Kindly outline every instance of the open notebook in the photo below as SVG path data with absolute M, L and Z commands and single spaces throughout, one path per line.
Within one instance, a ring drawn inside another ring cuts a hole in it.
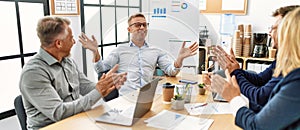
M 155 92 L 159 79 L 160 78 L 157 78 L 146 84 L 136 93 L 131 94 L 122 96 L 118 98 L 127 98 L 127 100 L 135 100 L 133 104 L 131 101 L 131 103 L 127 108 L 123 109 L 118 109 L 121 108 L 117 106 L 111 109 L 107 112 L 106 112 L 96 119 L 96 121 L 101 122 L 121 125 L 130 126 L 144 115 L 151 109 L 154 97 Z M 123 102 L 122 104 L 119 105 L 123 105 Z

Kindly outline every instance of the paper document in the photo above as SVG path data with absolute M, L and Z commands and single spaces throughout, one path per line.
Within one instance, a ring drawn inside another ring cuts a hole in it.
M 207 103 L 205 106 L 204 103 L 199 103 L 185 104 L 185 108 L 191 116 L 192 115 L 209 114 L 232 114 L 232 109 L 231 111 L 230 104 L 228 103 L 217 103 L 213 102 L 215 103 Z
M 161 129 L 166 129 L 173 128 L 178 124 L 184 119 L 185 119 L 186 115 L 181 114 L 165 110 L 163 110 L 163 111 L 156 115 L 144 121 L 145 122 L 147 123 L 147 126 L 149 126 Z
M 212 124 L 214 120 L 212 119 L 208 119 L 195 117 L 191 116 L 187 116 L 179 125 L 174 128 L 174 130 L 184 130 L 188 128 L 188 130 L 208 130 L 211 125 Z
M 210 127 L 214 120 L 213 119 L 209 119 L 194 117 L 185 115 L 170 111 L 166 110 L 163 110 L 163 111 L 156 115 L 144 121 L 146 124 L 147 122 L 147 126 L 161 129 L 176 130 L 182 130 L 187 128 L 190 130 L 197 130 L 201 129 L 202 130 L 206 130 Z
M 242 0 L 222 0 L 222 10 L 244 10 L 244 2 L 246 1 Z

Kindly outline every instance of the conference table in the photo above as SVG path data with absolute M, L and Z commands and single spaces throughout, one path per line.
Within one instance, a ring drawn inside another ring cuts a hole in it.
M 144 130 L 153 130 L 158 128 L 150 127 L 146 126 L 146 123 L 143 121 L 154 116 L 164 110 L 175 112 L 182 114 L 188 115 L 188 113 L 185 109 L 181 110 L 174 110 L 171 108 L 171 104 L 167 104 L 163 103 L 162 98 L 162 93 L 156 93 L 154 99 L 151 110 L 145 114 L 142 118 L 138 120 L 131 126 L 124 126 L 104 123 L 96 122 L 95 119 L 105 112 L 109 110 L 109 106 L 114 105 L 123 105 L 118 98 L 107 102 L 101 101 L 94 106 L 91 110 L 83 112 L 57 122 L 42 128 L 42 130 L 100 130 L 104 129 L 109 130 L 130 130 L 134 129 L 139 130 L 143 129 Z M 242 129 L 235 125 L 234 120 L 234 116 L 231 114 L 212 114 L 208 115 L 199 115 L 196 117 L 212 119 L 214 120 L 212 124 L 208 130 L 238 130 Z M 159 77 L 162 79 L 159 83 L 158 87 L 161 87 L 161 84 L 168 82 L 175 84 L 179 84 L 179 80 L 182 79 L 196 80 L 201 83 L 201 75 L 179 74 L 175 77 L 171 77 L 165 76 Z M 194 94 L 192 97 L 191 103 L 205 103 L 211 95 L 207 90 L 205 95 Z M 192 90 L 197 92 L 198 87 L 194 87 Z

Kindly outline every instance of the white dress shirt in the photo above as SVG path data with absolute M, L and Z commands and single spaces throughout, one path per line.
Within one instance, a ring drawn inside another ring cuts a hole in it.
M 248 98 L 241 94 L 240 96 L 237 96 L 233 98 L 230 102 L 231 109 L 233 110 L 232 112 L 234 113 L 232 113 L 235 117 L 237 112 L 241 107 L 247 106 L 245 107 L 249 108 L 249 102 Z

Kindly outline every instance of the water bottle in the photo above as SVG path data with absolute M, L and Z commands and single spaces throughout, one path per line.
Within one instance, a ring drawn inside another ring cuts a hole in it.
M 235 29 L 235 15 L 231 14 L 223 14 L 221 15 L 220 24 L 220 47 L 221 45 L 223 49 L 228 53 L 230 52 L 231 45 L 232 43 L 232 39 Z
M 223 35 L 230 35 L 232 36 L 234 32 L 235 28 L 235 15 L 231 14 L 223 14 L 221 15 L 220 30 L 220 34 Z

